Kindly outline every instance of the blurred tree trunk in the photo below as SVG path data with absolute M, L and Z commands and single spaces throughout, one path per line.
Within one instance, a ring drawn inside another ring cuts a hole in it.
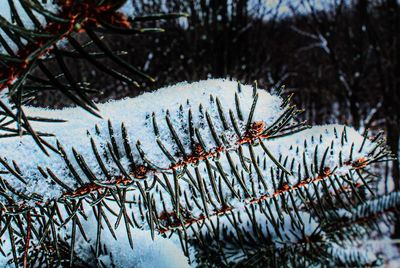
M 400 109 L 399 107 L 400 103 L 399 93 L 400 87 L 399 88 L 400 72 L 400 38 L 399 40 L 400 26 L 399 3 L 395 0 L 388 0 L 386 8 L 387 8 L 387 22 L 386 26 L 388 31 L 394 34 L 386 34 L 388 37 L 387 45 L 382 52 L 383 56 L 382 67 L 382 76 L 383 74 L 387 85 L 384 90 L 384 104 L 386 117 L 387 137 L 387 142 L 392 152 L 398 156 L 399 148 L 400 126 L 400 117 L 399 113 Z M 392 169 L 392 174 L 396 191 L 400 189 L 400 182 L 399 161 L 398 159 L 393 162 Z
M 393 161 L 391 174 L 393 179 L 395 190 L 400 191 L 400 164 L 398 159 L 399 155 L 400 121 L 399 107 L 400 103 L 399 93 L 400 89 L 399 85 L 400 75 L 400 41 L 399 37 L 400 29 L 400 14 L 399 3 L 395 0 L 388 0 L 385 4 L 386 12 L 385 16 L 388 22 L 383 26 L 388 32 L 387 46 L 385 46 L 383 52 L 381 47 L 378 47 L 383 59 L 381 62 L 381 73 L 386 83 L 384 90 L 384 104 L 387 135 L 387 143 L 390 149 L 397 157 L 397 159 Z M 398 217 L 395 228 L 394 237 L 399 238 L 400 236 L 400 220 Z M 376 40 L 380 40 L 378 36 Z

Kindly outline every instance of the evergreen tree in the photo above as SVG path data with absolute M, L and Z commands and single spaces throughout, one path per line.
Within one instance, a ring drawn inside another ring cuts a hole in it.
M 400 193 L 377 195 L 380 178 L 379 163 L 393 159 L 380 133 L 371 138 L 366 131 L 362 136 L 349 126 L 333 125 L 311 127 L 295 118 L 301 112 L 280 89 L 270 93 L 257 87 L 257 83 L 247 86 L 235 81 L 212 80 L 189 84 L 180 84 L 134 98 L 96 105 L 89 94 L 93 89 L 76 78 L 66 62 L 68 58 L 81 58 L 88 61 L 99 71 L 133 86 L 152 78 L 124 60 L 120 52 L 109 49 L 101 34 L 140 34 L 162 30 L 158 28 L 143 28 L 149 21 L 176 18 L 185 14 L 162 14 L 134 17 L 128 15 L 129 6 L 123 1 L 92 0 L 88 1 L 58 1 L 54 4 L 26 0 L 10 1 L 6 3 L 10 16 L 0 18 L 1 65 L 0 112 L 0 264 L 18 267 L 122 267 L 142 265 L 136 257 L 149 242 L 147 237 L 160 241 L 158 251 L 179 245 L 168 265 L 189 263 L 199 267 L 252 266 L 266 267 L 339 265 L 344 266 L 371 266 L 384 264 L 385 259 L 364 242 L 383 237 L 392 226 L 392 219 L 400 205 Z M 58 90 L 83 109 L 45 110 L 28 107 L 29 102 L 43 90 Z M 101 63 L 101 56 L 112 60 L 119 70 Z M 157 265 L 167 265 L 168 255 L 159 254 Z M 143 257 L 149 259 L 155 256 L 151 253 Z M 56 72 L 48 66 L 57 66 Z

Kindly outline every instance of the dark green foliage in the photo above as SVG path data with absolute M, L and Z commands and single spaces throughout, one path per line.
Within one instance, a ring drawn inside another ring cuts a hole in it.
M 146 27 L 150 22 L 187 16 L 182 13 L 160 14 L 132 17 L 128 17 L 117 11 L 127 0 L 109 1 L 98 0 L 82 1 L 72 1 L 60 0 L 55 2 L 60 6 L 59 11 L 48 11 L 40 1 L 17 0 L 33 25 L 34 29 L 22 22 L 21 16 L 22 10 L 16 10 L 14 0 L 4 4 L 9 6 L 13 23 L 0 16 L 0 41 L 6 53 L 0 55 L 0 92 L 8 88 L 7 96 L 11 101 L 12 108 L 7 106 L 4 100 L 0 100 L 0 138 L 4 138 L 17 135 L 31 135 L 46 154 L 48 149 L 54 150 L 42 138 L 47 133 L 36 133 L 30 125 L 30 119 L 25 116 L 23 105 L 30 104 L 42 91 L 60 91 L 65 98 L 96 116 L 101 116 L 90 94 L 101 90 L 93 88 L 84 81 L 82 77 L 74 73 L 67 64 L 71 59 L 79 61 L 87 61 L 97 70 L 107 75 L 112 79 L 120 81 L 133 87 L 140 87 L 140 81 L 154 82 L 154 79 L 123 59 L 124 51 L 113 51 L 107 46 L 106 36 L 124 34 L 135 35 L 165 31 L 160 28 Z M 101 58 L 108 58 L 114 63 L 115 67 L 103 64 Z M 37 118 L 36 121 L 56 121 L 52 119 Z M 39 23 L 40 18 L 45 18 L 46 24 Z M 17 128 L 12 127 L 17 121 Z

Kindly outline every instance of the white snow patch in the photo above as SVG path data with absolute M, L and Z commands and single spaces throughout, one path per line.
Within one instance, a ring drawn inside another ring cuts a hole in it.
M 209 112 L 215 124 L 217 132 L 223 132 L 215 102 L 209 102 L 210 94 L 218 97 L 225 111 L 225 117 L 229 118 L 228 109 L 235 111 L 235 102 L 234 98 L 237 87 L 237 82 L 222 80 L 209 80 L 195 83 L 182 83 L 172 86 L 163 88 L 151 93 L 146 93 L 136 98 L 113 101 L 98 105 L 103 119 L 97 118 L 79 108 L 69 108 L 62 110 L 54 110 L 26 107 L 25 111 L 27 115 L 51 118 L 60 118 L 67 119 L 68 123 L 52 123 L 32 122 L 33 128 L 38 132 L 54 133 L 55 137 L 43 138 L 56 147 L 56 139 L 62 144 L 70 160 L 77 166 L 72 150 L 74 147 L 84 158 L 88 165 L 95 173 L 100 178 L 104 177 L 96 162 L 87 133 L 94 134 L 96 123 L 101 131 L 101 136 L 95 138 L 98 143 L 98 148 L 106 148 L 106 142 L 109 138 L 107 119 L 111 120 L 119 146 L 123 149 L 120 126 L 123 122 L 127 128 L 135 159 L 140 162 L 139 152 L 135 148 L 136 141 L 140 141 L 142 149 L 146 152 L 148 158 L 161 167 L 167 168 L 169 161 L 157 145 L 151 118 L 152 113 L 155 113 L 160 133 L 158 138 L 164 142 L 166 147 L 171 150 L 176 150 L 176 146 L 173 142 L 165 118 L 166 110 L 170 112 L 171 120 L 183 142 L 186 150 L 190 153 L 189 137 L 184 130 L 184 124 L 187 125 L 188 111 L 192 108 L 194 124 L 199 129 L 208 148 L 215 147 L 204 115 L 205 111 Z M 51 186 L 49 178 L 45 180 L 38 170 L 38 165 L 44 169 L 49 168 L 65 183 L 73 187 L 75 183 L 60 155 L 49 150 L 50 158 L 42 153 L 31 137 L 25 136 L 0 140 L 0 156 L 4 158 L 12 165 L 11 160 L 16 161 L 23 173 L 23 177 L 28 181 L 28 185 L 21 185 L 11 174 L 3 176 L 20 190 L 39 193 L 46 198 L 53 198 L 60 195 L 60 188 Z M 279 97 L 271 95 L 263 90 L 259 90 L 259 98 L 253 121 L 263 121 L 268 125 L 274 122 L 282 113 L 280 107 L 281 101 Z M 239 95 L 244 118 L 247 118 L 253 101 L 252 94 L 252 86 L 242 86 L 242 91 Z M 182 103 L 183 113 L 177 109 Z M 203 113 L 199 112 L 200 103 L 203 108 Z M 82 171 L 80 176 L 85 177 Z M 3 166 L 0 170 L 4 170 Z
M 169 239 L 156 236 L 153 242 L 149 232 L 137 229 L 131 231 L 133 239 L 133 250 L 130 246 L 125 228 L 122 222 L 115 231 L 116 241 L 107 228 L 102 231 L 101 244 L 105 244 L 108 254 L 103 254 L 98 257 L 104 263 L 106 267 L 124 267 L 128 268 L 132 267 L 139 268 L 155 267 L 166 268 L 180 268 L 189 267 L 188 260 L 184 255 L 178 243 L 173 238 Z M 89 242 L 85 241 L 78 231 L 77 244 L 76 251 L 78 256 L 87 261 L 94 261 L 95 257 L 90 249 L 90 245 L 95 249 L 96 237 L 96 232 L 97 220 L 92 212 L 87 221 L 82 221 L 85 231 L 89 238 Z

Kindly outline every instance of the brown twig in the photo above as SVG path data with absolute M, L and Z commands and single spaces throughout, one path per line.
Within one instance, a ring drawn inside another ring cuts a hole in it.
M 47 53 L 51 52 L 58 41 L 68 36 L 74 32 L 81 32 L 88 27 L 97 27 L 100 25 L 99 21 L 100 19 L 110 24 L 125 28 L 130 28 L 131 24 L 127 18 L 122 13 L 112 10 L 113 6 L 110 1 L 106 1 L 101 5 L 96 5 L 94 1 L 78 1 L 64 0 L 58 2 L 61 8 L 58 17 L 69 20 L 69 23 L 62 23 L 50 22 L 41 32 L 53 34 L 55 35 L 51 37 L 38 37 L 21 49 L 17 53 L 18 58 L 23 60 L 16 62 L 8 62 L 7 70 L 0 72 L 0 80 L 4 80 L 6 81 L 0 84 L 0 91 L 9 86 L 27 69 L 34 60 L 39 58 Z M 30 58 L 31 54 L 44 46 L 48 46 L 32 59 Z M 59 38 L 53 38 L 57 36 Z
M 274 193 L 262 195 L 262 196 L 245 201 L 245 205 L 255 204 L 283 194 L 292 191 L 305 187 L 311 184 L 322 180 L 332 175 L 333 174 L 329 168 L 325 168 L 324 173 L 319 175 L 315 178 L 309 178 L 302 181 L 292 186 L 285 184 L 279 189 L 277 189 Z M 188 226 L 194 223 L 202 222 L 208 218 L 221 215 L 234 210 L 238 208 L 232 207 L 222 207 L 221 209 L 217 210 L 212 214 L 207 217 L 203 215 L 197 218 L 191 217 L 183 220 L 183 225 Z M 182 227 L 182 223 L 178 218 L 175 212 L 171 212 L 167 214 L 172 220 L 170 225 L 163 228 L 158 231 L 163 234 L 174 229 Z M 359 164 L 365 162 L 365 158 L 361 158 L 350 164 L 354 169 L 360 169 L 366 166 Z M 162 214 L 159 219 L 162 219 L 166 216 Z M 357 189 L 358 187 L 361 185 L 357 185 Z
M 168 169 L 160 171 L 162 172 L 175 170 L 188 165 L 195 164 L 203 160 L 217 157 L 219 153 L 233 149 L 228 147 L 220 146 L 216 147 L 207 152 L 202 147 L 199 143 L 194 146 L 193 153 L 182 160 L 173 164 Z M 257 121 L 252 124 L 252 126 L 243 136 L 234 143 L 238 145 L 250 144 L 259 139 L 266 139 L 270 136 L 263 134 L 265 127 L 265 122 Z M 95 183 L 90 183 L 78 188 L 72 193 L 65 192 L 62 197 L 77 197 L 86 195 L 100 190 L 107 186 L 100 185 Z M 129 174 L 136 179 L 144 179 L 150 173 L 159 173 L 159 171 L 149 168 L 143 165 L 139 165 Z M 123 185 L 127 185 L 133 182 L 133 180 L 125 177 L 118 177 L 112 182 L 104 182 L 104 184 L 109 184 L 109 187 L 117 187 Z

